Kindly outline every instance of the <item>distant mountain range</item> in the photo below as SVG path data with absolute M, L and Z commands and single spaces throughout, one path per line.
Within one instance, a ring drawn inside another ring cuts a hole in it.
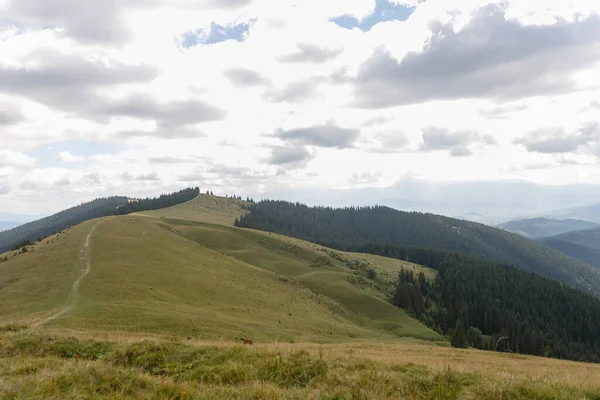
M 561 219 L 583 219 L 600 223 L 600 216 L 593 219 L 583 214 L 566 214 L 567 210 L 584 209 L 591 204 L 600 203 L 600 185 L 569 185 L 563 186 L 541 185 L 525 181 L 438 182 L 413 179 L 403 179 L 388 187 L 368 187 L 356 189 L 325 189 L 281 190 L 265 193 L 248 193 L 254 199 L 271 199 L 276 198 L 291 201 L 297 201 L 310 205 L 326 205 L 338 207 L 370 205 L 376 204 L 388 206 L 403 211 L 415 211 L 439 214 L 491 225 L 496 225 L 510 220 L 539 217 L 554 218 L 554 213 Z
M 533 219 L 514 220 L 499 225 L 496 227 L 530 238 L 539 238 L 553 236 L 574 231 L 594 229 L 600 227 L 598 223 L 577 219 L 567 219 L 561 220 L 545 218 L 531 218 Z

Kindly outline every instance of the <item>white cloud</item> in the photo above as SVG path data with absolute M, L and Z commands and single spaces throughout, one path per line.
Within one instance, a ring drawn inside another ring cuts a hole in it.
M 595 182 L 600 174 L 596 162 L 600 150 L 595 139 L 581 144 L 580 121 L 600 121 L 600 108 L 593 106 L 600 96 L 600 47 L 594 36 L 600 5 L 588 0 L 537 2 L 511 0 L 415 1 L 393 0 L 397 3 L 417 5 L 409 20 L 380 23 L 367 32 L 340 28 L 329 19 L 348 13 L 360 19 L 374 11 L 375 0 L 293 0 L 173 1 L 155 0 L 141 7 L 139 1 L 110 2 L 86 0 L 74 8 L 62 0 L 52 0 L 37 8 L 32 0 L 0 1 L 0 10 L 12 23 L 0 23 L 0 168 L 0 186 L 11 189 L 0 197 L 0 207 L 62 207 L 58 193 L 70 192 L 75 200 L 110 194 L 150 195 L 194 183 L 227 193 L 295 187 L 327 188 L 388 185 L 408 173 L 422 179 L 461 180 L 519 178 L 551 183 Z M 244 42 L 232 40 L 184 48 L 180 44 L 183 33 L 209 27 L 212 22 L 225 26 L 253 21 Z M 93 144 L 118 144 L 123 148 L 109 152 L 96 152 Z M 42 204 L 32 198 L 36 187 L 53 200 Z M 491 3 L 504 8 L 492 17 L 480 14 Z M 531 133 L 550 128 L 557 130 L 551 140 Z M 60 146 L 73 142 L 86 143 L 86 150 Z M 355 108 L 357 100 L 368 103 L 369 108 Z M 563 145 L 569 153 L 550 154 Z M 425 135 L 428 126 L 438 129 Z

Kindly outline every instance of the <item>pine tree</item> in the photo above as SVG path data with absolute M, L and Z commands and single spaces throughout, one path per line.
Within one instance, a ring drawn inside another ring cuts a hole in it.
M 451 339 L 451 345 L 456 348 L 467 348 L 467 344 L 466 333 L 464 328 L 460 320 L 457 320 L 455 329 Z

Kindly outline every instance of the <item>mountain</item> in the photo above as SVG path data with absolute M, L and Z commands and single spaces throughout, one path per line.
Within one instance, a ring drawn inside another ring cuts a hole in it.
M 404 178 L 387 187 L 367 187 L 355 189 L 330 189 L 314 188 L 298 190 L 289 189 L 266 192 L 247 193 L 252 197 L 258 199 L 276 198 L 281 200 L 298 201 L 311 206 L 321 206 L 325 205 L 337 207 L 362 206 L 378 204 L 405 211 L 416 211 L 450 216 L 491 225 L 495 225 L 511 220 L 546 216 L 545 213 L 570 207 L 586 206 L 593 203 L 600 203 L 600 185 L 544 185 L 518 180 L 459 182 L 447 181 L 443 182 Z
M 20 225 L 20 223 L 12 221 L 0 221 L 0 231 L 2 231 L 14 228 Z
M 234 219 L 242 215 L 247 203 L 238 200 L 201 195 L 193 200 L 173 207 L 129 215 L 109 216 L 84 222 L 48 239 L 30 246 L 28 251 L 0 263 L 0 320 L 56 329 L 96 332 L 123 332 L 186 337 L 215 340 L 248 337 L 261 341 L 310 341 L 323 343 L 348 340 L 394 340 L 401 336 L 442 342 L 446 339 L 389 302 L 401 269 L 423 272 L 431 279 L 435 271 L 409 263 L 373 255 L 338 252 L 296 239 L 233 227 Z M 375 277 L 366 277 L 369 270 L 374 271 Z
M 600 228 L 595 229 L 574 231 L 548 237 L 539 238 L 538 241 L 543 244 L 570 256 L 600 268 Z
M 582 230 L 587 230 L 600 227 L 598 223 L 576 219 L 570 219 L 558 220 L 546 218 L 534 218 L 530 219 L 514 220 L 498 225 L 497 227 L 505 230 L 514 233 L 530 238 L 537 238 L 553 236 L 568 232 Z
M 403 212 L 387 207 L 371 207 L 338 209 L 326 207 L 309 207 L 303 204 L 280 201 L 262 201 L 249 206 L 249 211 L 236 222 L 241 227 L 264 230 L 299 238 L 341 250 L 361 249 L 370 243 L 400 247 L 437 249 L 515 265 L 541 275 L 593 293 L 600 293 L 600 271 L 589 265 L 527 238 L 485 225 L 438 215 L 413 212 Z
M 92 219 L 107 215 L 122 215 L 142 211 L 158 209 L 187 202 L 199 195 L 199 188 L 189 188 L 176 192 L 162 195 L 156 198 L 136 199 L 130 199 L 118 196 L 106 198 L 100 198 L 60 212 L 51 216 L 25 224 L 11 230 L 0 232 L 0 252 L 9 250 L 19 246 L 24 243 L 34 241 L 59 232 L 73 225 Z
M 287 236 L 234 226 L 235 222 L 253 213 L 251 203 L 201 194 L 190 201 L 166 208 L 88 220 L 26 247 L 25 252 L 2 254 L 0 263 L 0 365 L 8 367 L 0 387 L 1 398 L 105 398 L 307 398 L 317 396 L 325 398 L 439 398 L 441 392 L 449 398 L 556 398 L 583 398 L 597 395 L 598 369 L 590 365 L 530 357 L 522 353 L 598 363 L 600 355 L 600 299 L 522 269 L 433 249 L 414 248 L 431 267 L 380 255 L 340 251 Z M 455 350 L 447 342 L 457 347 L 469 346 L 490 351 Z M 440 371 L 439 359 L 447 360 Z M 492 351 L 517 353 L 500 355 Z M 360 393 L 354 388 L 361 381 Z
M 557 235 L 550 237 L 541 238 L 540 242 L 556 241 L 560 241 L 575 244 L 586 247 L 600 250 L 600 227 L 595 229 L 578 231 L 569 232 Z
M 572 207 L 554 210 L 549 211 L 545 213 L 538 215 L 545 217 L 555 219 L 576 219 L 585 220 L 600 224 L 600 203 L 576 207 Z

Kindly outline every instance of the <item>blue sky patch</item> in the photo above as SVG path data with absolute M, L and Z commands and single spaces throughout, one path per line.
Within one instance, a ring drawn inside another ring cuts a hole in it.
M 364 32 L 368 31 L 375 25 L 381 22 L 392 21 L 396 20 L 405 22 L 414 11 L 416 7 L 410 7 L 399 4 L 393 4 L 388 0 L 376 0 L 376 5 L 373 12 L 359 21 L 354 15 L 345 15 L 334 18 L 330 20 L 343 28 L 349 29 L 358 28 Z
M 237 24 L 233 23 L 225 26 L 212 22 L 209 29 L 197 29 L 199 30 L 185 32 L 182 36 L 182 47 L 187 48 L 202 44 L 213 44 L 229 40 L 235 40 L 239 42 L 244 41 L 251 25 L 256 21 L 253 19 L 246 23 L 241 23 Z
M 106 143 L 82 141 L 68 141 L 70 142 L 53 143 L 41 146 L 32 151 L 27 153 L 30 157 L 36 158 L 36 168 L 69 167 L 70 164 L 75 168 L 80 167 L 75 163 L 70 163 L 59 160 L 58 157 L 61 152 L 68 152 L 74 156 L 88 157 L 100 154 L 106 155 L 111 154 L 117 154 L 131 147 L 117 143 Z

